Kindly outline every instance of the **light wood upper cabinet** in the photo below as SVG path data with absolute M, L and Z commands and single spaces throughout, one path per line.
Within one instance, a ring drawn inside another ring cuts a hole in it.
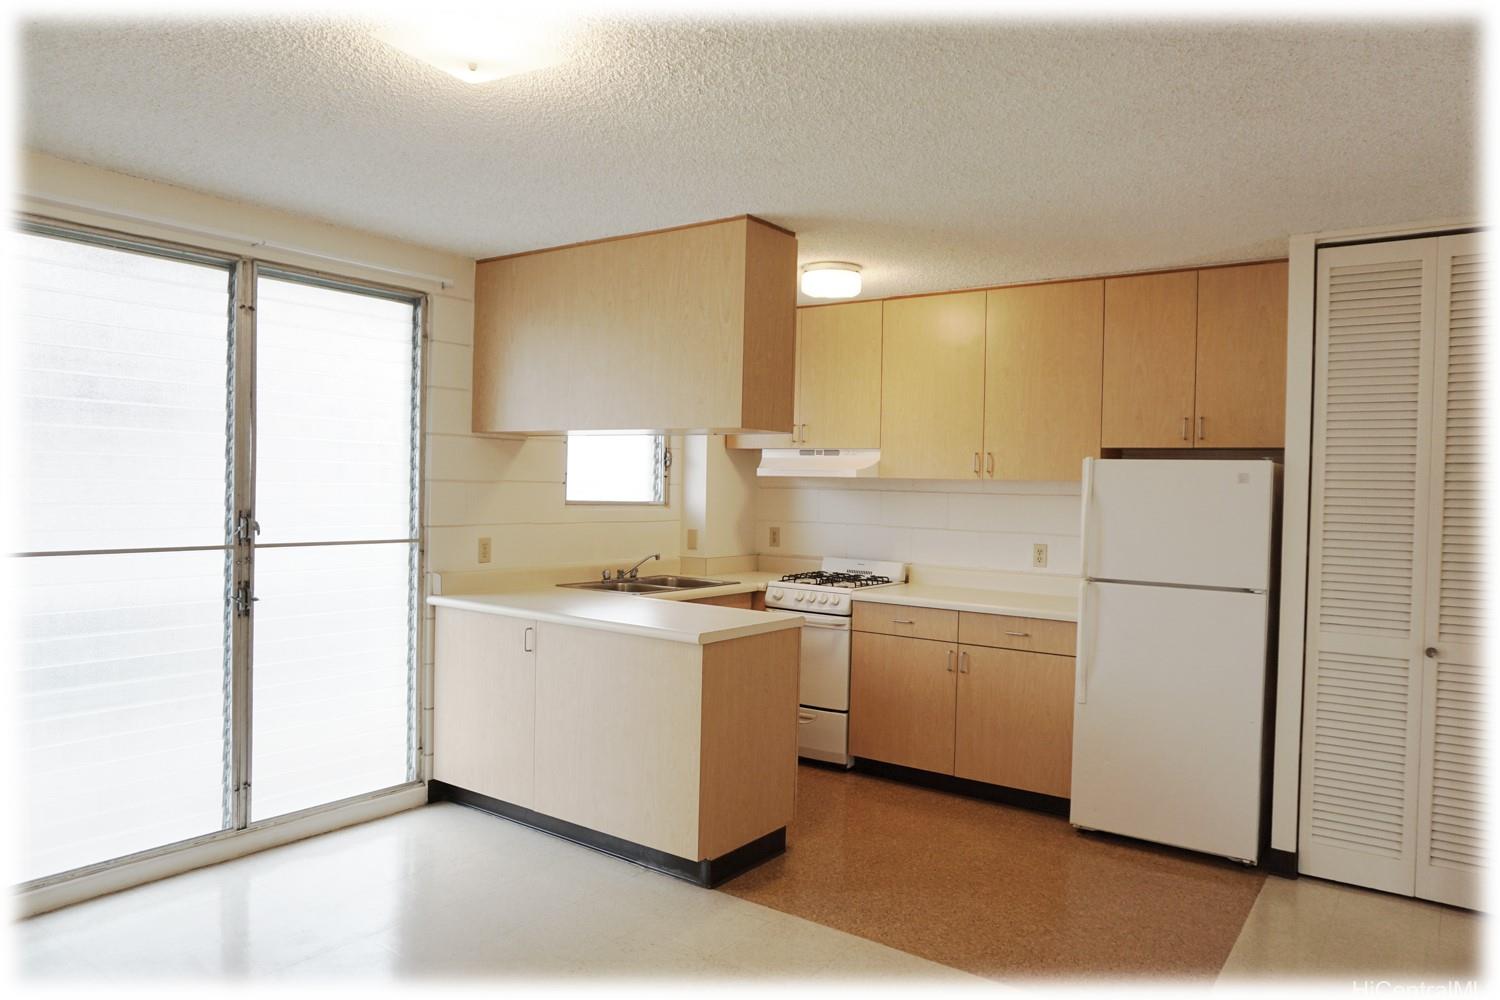
M 1075 659 L 1065 656 L 964 645 L 959 647 L 960 660 L 956 705 L 955 775 L 962 777 L 1064 798 L 1070 794 L 1072 732 Z
M 789 432 L 793 421 L 795 346 L 796 236 L 746 215 L 712 223 L 484 261 L 476 266 L 473 425 L 476 433 L 552 433 L 570 430 L 652 429 L 665 431 L 746 430 Z
M 864 632 L 851 633 L 850 750 L 851 755 L 947 774 L 953 774 L 957 648 L 951 643 Z
M 881 420 L 881 367 L 883 302 L 865 301 L 798 309 L 798 379 L 796 444 L 816 448 L 880 448 Z
M 441 607 L 436 609 L 433 742 L 434 778 L 530 809 L 534 804 L 534 756 L 537 624 L 531 621 Z
M 991 290 L 987 294 L 984 424 L 985 476 L 992 479 L 1061 481 L 1081 479 L 1082 458 L 1099 456 L 1104 307 L 1104 281 L 1096 280 L 1023 286 Z
M 935 479 L 976 479 L 983 445 L 985 354 L 985 291 L 886 300 L 884 308 L 883 362 L 881 383 L 880 476 L 890 478 Z
M 1287 308 L 1287 262 L 1280 261 L 1250 265 L 1207 269 L 1199 271 L 1196 370 L 1196 419 L 1193 432 L 1195 447 L 1254 447 L 1277 448 L 1284 446 Z
M 1191 426 L 1194 409 L 1195 356 L 1198 271 L 1185 271 L 1105 279 L 1102 415 L 1101 445 L 1106 448 L 1192 448 Z

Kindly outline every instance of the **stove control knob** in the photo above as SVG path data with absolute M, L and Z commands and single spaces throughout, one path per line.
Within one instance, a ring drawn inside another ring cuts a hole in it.
M 780 590 L 773 590 L 770 594 L 771 598 L 780 600 L 784 593 Z
M 842 606 L 843 602 L 842 596 L 834 596 L 829 603 L 831 608 L 838 608 Z
M 828 601 L 828 595 L 818 595 L 818 603 L 822 604 L 826 604 Z
M 804 594 L 799 592 L 794 595 L 794 601 L 801 602 L 804 598 Z

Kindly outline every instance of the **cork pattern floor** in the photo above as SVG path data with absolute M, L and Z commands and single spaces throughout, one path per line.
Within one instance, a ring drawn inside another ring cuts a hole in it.
M 1078 834 L 1065 819 L 865 775 L 804 765 L 800 769 L 796 822 L 787 853 L 723 886 L 724 892 L 965 971 L 997 979 L 1043 976 L 1082 978 L 1173 977 L 1210 981 L 1220 974 L 1266 877 L 1231 863 L 1107 836 Z

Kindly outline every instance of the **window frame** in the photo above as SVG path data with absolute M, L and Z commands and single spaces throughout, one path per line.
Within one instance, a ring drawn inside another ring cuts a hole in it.
M 257 274 L 413 303 L 414 422 L 414 485 L 412 514 L 414 609 L 408 641 L 412 666 L 409 678 L 408 775 L 405 782 L 276 816 L 251 821 L 247 788 L 231 787 L 233 820 L 226 828 L 11 885 L 12 891 L 23 897 L 89 881 L 177 855 L 189 856 L 219 842 L 244 839 L 251 846 L 279 827 L 291 827 L 329 813 L 358 808 L 423 787 L 427 738 L 423 730 L 429 680 L 425 653 L 429 628 L 424 610 L 428 540 L 426 476 L 431 297 L 428 291 L 359 278 L 227 250 L 137 234 L 20 210 L 11 214 L 12 231 L 227 269 L 230 285 L 226 301 L 231 353 L 231 447 L 235 455 L 253 454 L 254 411 L 255 279 Z M 237 716 L 229 750 L 239 774 L 248 777 L 250 671 L 240 666 L 240 657 L 250 656 L 252 618 L 234 616 L 230 655 L 235 660 L 229 709 Z M 227 518 L 225 550 L 239 563 L 242 546 L 234 544 L 234 521 L 238 509 L 253 508 L 253 465 L 236 457 L 231 468 L 235 503 Z M 103 550 L 6 553 L 6 558 L 122 553 L 136 550 Z M 185 550 L 220 546 L 189 546 Z M 242 714 L 234 705 L 247 706 Z
M 565 506 L 585 506 L 663 508 L 670 507 L 671 468 L 673 460 L 672 450 L 668 435 L 649 431 L 626 434 L 593 434 L 583 432 L 568 432 L 564 438 L 563 489 Z M 653 459 L 656 500 L 574 500 L 567 496 L 567 452 L 574 434 L 596 437 L 639 437 L 652 436 L 656 439 Z

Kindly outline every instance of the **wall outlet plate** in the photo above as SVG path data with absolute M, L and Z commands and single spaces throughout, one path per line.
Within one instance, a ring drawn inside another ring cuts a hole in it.
M 780 528 L 776 526 L 769 527 L 769 547 L 780 547 Z
M 481 537 L 478 541 L 478 550 L 477 561 L 482 564 L 491 562 L 492 552 L 492 541 L 490 537 Z
M 1033 568 L 1045 568 L 1048 563 L 1048 545 L 1044 543 L 1036 543 L 1033 545 L 1032 562 Z
M 698 547 L 698 530 L 694 528 L 689 528 L 686 532 L 686 548 L 690 551 L 696 551 Z

